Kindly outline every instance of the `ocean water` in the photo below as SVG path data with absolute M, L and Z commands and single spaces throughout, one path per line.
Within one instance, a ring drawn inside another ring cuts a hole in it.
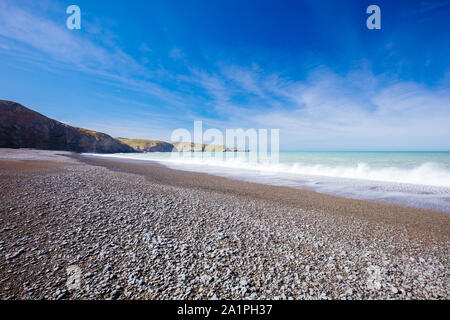
M 252 153 L 208 153 L 139 153 L 133 154 L 91 155 L 98 156 L 157 162 L 171 168 L 205 173 L 253 182 L 313 190 L 324 193 L 359 199 L 371 200 L 450 212 L 450 152 L 280 152 L 278 158 Z

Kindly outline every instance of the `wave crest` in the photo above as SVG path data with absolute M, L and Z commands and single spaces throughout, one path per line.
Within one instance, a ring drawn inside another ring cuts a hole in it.
M 386 167 L 372 167 L 367 163 L 361 162 L 353 166 L 349 165 L 307 164 L 299 162 L 289 163 L 254 162 L 245 157 L 237 157 L 229 159 L 200 156 L 196 154 L 193 156 L 172 156 L 168 158 L 163 158 L 148 154 L 117 154 L 104 156 L 140 160 L 146 160 L 160 162 L 181 167 L 192 166 L 188 170 L 197 169 L 194 171 L 214 171 L 214 167 L 225 168 L 239 170 L 248 170 L 257 171 L 263 173 L 317 176 L 339 178 L 367 180 L 389 182 L 414 184 L 444 187 L 450 187 L 450 170 L 437 163 L 431 162 L 424 163 L 412 168 Z

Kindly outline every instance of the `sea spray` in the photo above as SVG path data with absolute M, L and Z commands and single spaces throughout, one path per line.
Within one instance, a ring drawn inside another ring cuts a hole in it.
M 155 161 L 171 168 L 189 171 L 200 172 L 252 182 L 314 190 L 319 192 L 360 199 L 366 199 L 445 211 L 450 213 L 450 152 L 434 152 L 280 152 L 279 161 L 267 161 L 267 158 L 261 157 L 256 161 L 250 161 L 250 152 L 225 153 L 189 152 L 176 153 L 149 153 L 129 154 L 95 155 L 133 160 Z

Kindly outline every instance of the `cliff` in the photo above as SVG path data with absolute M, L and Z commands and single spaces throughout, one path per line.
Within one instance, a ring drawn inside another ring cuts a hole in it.
M 168 152 L 177 151 L 175 150 L 174 149 L 174 145 L 163 141 L 156 140 L 136 139 L 118 138 L 116 139 L 128 145 L 137 151 L 142 152 Z
M 245 152 L 249 151 L 244 149 L 230 148 L 220 145 L 212 145 L 182 142 L 169 143 L 157 140 L 114 138 L 104 133 L 86 129 L 71 126 L 49 118 L 22 105 L 12 101 L 0 100 L 0 148 L 29 148 L 53 150 L 61 150 L 79 152 L 104 153 L 154 152 L 236 152 L 238 151 Z
M 136 152 L 133 148 L 103 133 L 71 126 L 49 118 L 25 107 L 20 104 L 10 101 L 0 100 L 0 147 L 13 148 L 30 148 L 54 150 L 62 150 L 80 152 L 108 153 L 131 152 Z
M 222 145 L 204 144 L 184 142 L 174 142 L 173 145 L 176 149 L 176 151 L 183 152 L 246 152 L 250 151 L 248 149 L 232 148 L 227 147 Z

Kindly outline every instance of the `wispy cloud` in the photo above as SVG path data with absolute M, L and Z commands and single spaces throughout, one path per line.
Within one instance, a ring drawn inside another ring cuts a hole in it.
M 160 70 L 150 70 L 138 62 L 131 56 L 115 45 L 110 36 L 109 45 L 101 45 L 90 39 L 88 34 L 79 35 L 79 31 L 73 31 L 66 29 L 63 23 L 58 24 L 42 15 L 17 6 L 12 2 L 5 1 L 0 3 L 0 37 L 2 44 L 0 50 L 15 57 L 21 57 L 29 63 L 52 66 L 56 68 L 64 68 L 87 73 L 131 90 L 138 90 L 142 92 L 174 104 L 183 100 L 170 91 L 158 84 L 158 78 L 161 74 Z
M 440 8 L 442 8 L 450 6 L 450 1 L 446 0 L 447 1 L 423 1 L 420 3 L 420 7 L 411 14 L 415 15 L 423 15 Z
M 181 49 L 177 48 L 173 48 L 169 53 L 169 55 L 172 59 L 176 60 L 180 60 L 185 58 L 185 54 L 183 53 Z
M 326 148 L 331 150 L 336 142 L 340 148 L 370 148 L 374 146 L 389 148 L 415 146 L 419 148 L 450 148 L 450 95 L 447 78 L 440 86 L 431 87 L 410 81 L 396 80 L 382 74 L 375 75 L 368 67 L 355 68 L 347 73 L 336 73 L 324 65 L 310 69 L 306 77 L 301 80 L 287 76 L 282 70 L 266 70 L 259 64 L 242 65 L 217 61 L 209 68 L 189 64 L 188 58 L 181 49 L 175 47 L 167 54 L 178 63 L 181 59 L 186 69 L 183 73 L 171 71 L 161 65 L 159 69 L 151 69 L 117 45 L 117 36 L 110 33 L 99 42 L 98 35 L 105 33 L 98 24 L 89 24 L 84 34 L 67 30 L 64 24 L 58 24 L 38 10 L 31 11 L 10 1 L 1 1 L 0 6 L 0 52 L 50 71 L 66 68 L 91 75 L 100 82 L 143 95 L 148 102 L 128 96 L 121 99 L 114 97 L 118 105 L 137 106 L 142 109 L 142 114 L 135 117 L 128 111 L 128 119 L 98 123 L 94 128 L 106 131 L 114 135 L 150 137 L 148 133 L 161 136 L 182 125 L 188 126 L 193 119 L 205 120 L 205 126 L 223 128 L 280 128 L 282 147 L 290 149 Z M 140 54 L 153 52 L 149 45 L 143 41 L 137 49 Z M 424 12 L 444 6 L 449 2 L 443 2 L 436 6 L 424 4 Z
M 450 127 L 445 123 L 450 123 L 450 91 L 445 87 L 428 88 L 418 83 L 388 80 L 382 75 L 375 76 L 370 71 L 362 69 L 355 70 L 345 75 L 339 75 L 323 67 L 312 70 L 306 81 L 295 81 L 284 79 L 278 75 L 266 74 L 260 70 L 253 73 L 247 69 L 234 66 L 220 76 L 203 76 L 216 99 L 217 109 L 222 117 L 221 127 L 250 127 L 281 128 L 282 144 L 287 148 L 333 148 L 333 140 L 349 148 L 369 148 L 374 145 L 383 148 L 412 148 L 417 141 L 424 148 L 447 148 L 450 144 Z M 255 94 L 259 98 L 250 102 L 246 101 L 241 104 L 233 100 L 233 96 L 246 92 Z M 243 80 L 236 80 L 234 75 L 244 75 Z M 226 79 L 232 78 L 232 84 L 228 86 L 226 81 L 220 81 Z M 217 124 L 216 118 L 210 121 Z M 231 77 L 229 70 L 233 70 Z
M 120 73 L 125 71 L 119 68 L 127 63 L 133 72 L 139 71 L 140 67 L 132 58 L 120 50 L 109 51 L 80 36 L 51 21 L 47 19 L 39 17 L 25 10 L 9 4 L 7 1 L 0 4 L 0 35 L 7 39 L 12 40 L 16 43 L 16 48 L 23 51 L 28 50 L 34 50 L 35 53 L 44 53 L 52 58 L 53 61 L 70 64 L 70 65 L 85 71 L 94 71 L 98 69 L 105 71 L 110 71 L 114 70 Z

